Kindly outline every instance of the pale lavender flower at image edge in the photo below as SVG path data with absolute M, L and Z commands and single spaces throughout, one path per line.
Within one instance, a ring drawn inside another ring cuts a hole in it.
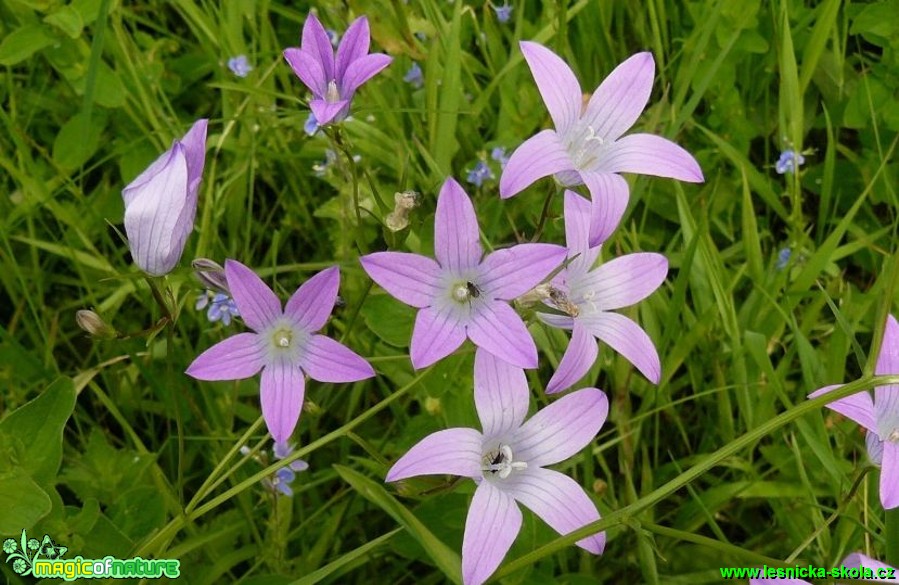
M 594 92 L 585 109 L 580 85 L 568 65 L 552 51 L 537 43 L 522 40 L 520 47 L 555 126 L 555 130 L 546 129 L 529 138 L 513 152 L 500 180 L 500 193 L 503 198 L 512 197 L 542 177 L 553 175 L 564 186 L 586 185 L 593 201 L 593 224 L 590 231 L 590 244 L 596 245 L 607 238 L 609 233 L 601 231 L 600 224 L 617 226 L 627 206 L 629 195 L 628 183 L 617 173 L 633 173 L 672 178 L 690 182 L 702 182 L 704 178 L 698 163 L 685 149 L 662 137 L 643 133 L 622 136 L 636 121 L 648 102 L 654 75 L 654 61 L 650 52 L 638 53 L 617 66 Z
M 572 191 L 565 191 L 564 207 L 566 240 L 571 261 L 551 282 L 555 293 L 543 302 L 568 314 L 537 313 L 538 318 L 550 326 L 572 330 L 572 337 L 556 371 L 547 386 L 547 393 L 559 392 L 569 387 L 586 374 L 598 356 L 597 339 L 607 344 L 633 364 L 652 382 L 657 384 L 661 376 L 660 361 L 653 342 L 641 327 L 628 317 L 610 311 L 632 305 L 644 299 L 657 289 L 666 278 L 668 263 L 664 255 L 653 253 L 634 253 L 619 257 L 593 268 L 601 247 L 590 247 L 589 242 L 591 215 L 590 202 Z
M 537 348 L 521 317 L 507 303 L 530 290 L 562 263 L 566 250 L 558 245 L 534 243 L 521 244 L 492 252 L 484 257 L 479 237 L 477 218 L 470 198 L 456 181 L 450 177 L 442 186 L 437 202 L 434 243 L 436 260 L 416 254 L 401 252 L 379 252 L 363 256 L 360 260 L 364 269 L 373 280 L 398 300 L 419 309 L 415 322 L 410 347 L 411 362 L 416 369 L 426 367 L 451 354 L 468 338 L 476 345 L 516 366 L 530 368 L 537 367 Z
M 128 244 L 135 263 L 145 272 L 153 276 L 161 276 L 170 272 L 180 260 L 188 237 L 193 229 L 197 206 L 197 195 L 205 163 L 205 146 L 208 120 L 197 120 L 183 138 L 174 141 L 173 145 L 121 191 L 125 205 L 124 221 Z
M 895 579 L 877 579 L 878 576 L 887 577 L 886 572 L 880 573 L 878 572 L 887 569 L 895 569 L 891 566 L 871 558 L 861 553 L 852 553 L 844 559 L 841 566 L 850 569 L 855 569 L 864 568 L 869 569 L 874 577 L 873 582 L 895 582 Z M 748 585 L 811 585 L 810 582 L 802 579 L 788 578 L 751 578 Z M 853 579 L 859 578 L 857 577 L 846 577 Z
M 237 334 L 211 347 L 193 361 L 185 373 L 199 380 L 237 380 L 252 377 L 261 370 L 260 398 L 263 416 L 272 437 L 280 444 L 289 438 L 300 416 L 305 393 L 305 375 L 319 382 L 353 382 L 374 376 L 374 370 L 364 359 L 333 339 L 316 333 L 324 326 L 336 302 L 339 283 L 338 267 L 328 268 L 316 274 L 299 287 L 283 307 L 274 292 L 251 270 L 237 261 L 227 260 L 225 264 L 227 283 L 244 323 L 255 332 Z
M 599 512 L 583 488 L 568 476 L 545 467 L 572 457 L 591 442 L 608 415 L 608 400 L 603 392 L 591 387 L 568 394 L 538 412 L 525 422 L 529 401 L 529 390 L 524 372 L 480 349 L 475 354 L 474 399 L 482 431 L 470 428 L 451 428 L 433 433 L 416 444 L 391 467 L 385 480 L 390 482 L 421 475 L 453 475 L 471 478 L 478 484 L 466 518 L 462 548 L 462 571 L 464 585 L 480 585 L 495 571 L 513 543 L 523 523 L 519 503 L 530 509 L 560 534 L 567 534 L 599 519 Z M 599 533 L 578 541 L 577 545 L 593 554 L 601 554 L 605 545 L 605 533 Z
M 870 458 L 876 464 L 881 465 L 880 486 L 880 498 L 884 509 L 899 508 L 899 385 L 875 386 L 873 401 L 870 392 L 862 391 L 829 403 L 827 407 L 856 422 L 867 430 L 866 441 Z M 875 375 L 899 375 L 899 324 L 891 314 L 887 321 L 882 342 L 875 369 Z M 809 398 L 815 398 L 841 387 L 841 385 L 830 385 L 810 393 Z
M 335 54 L 327 33 L 315 15 L 310 12 L 304 24 L 300 48 L 286 48 L 283 53 L 294 72 L 314 95 L 309 104 L 319 127 L 343 120 L 349 115 L 350 104 L 356 90 L 363 84 L 391 63 L 392 57 L 379 53 L 369 54 L 370 36 L 368 20 L 363 16 L 354 21 L 343 36 Z

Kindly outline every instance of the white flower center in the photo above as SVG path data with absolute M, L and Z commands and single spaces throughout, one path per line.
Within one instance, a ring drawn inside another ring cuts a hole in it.
M 599 158 L 606 144 L 606 140 L 601 136 L 597 135 L 595 129 L 590 125 L 581 125 L 579 124 L 570 130 L 566 137 L 567 147 L 566 149 L 573 162 L 576 169 L 581 170 L 590 170 Z
M 340 100 L 340 96 L 336 82 L 337 81 L 333 79 L 329 81 L 325 97 L 326 101 L 330 103 L 334 103 Z
M 290 329 L 282 328 L 278 328 L 272 335 L 273 344 L 281 348 L 288 348 L 291 344 L 293 337 L 293 333 Z
M 527 469 L 527 463 L 522 461 L 515 461 L 512 452 L 511 446 L 504 444 L 499 444 L 497 448 L 489 451 L 483 455 L 481 469 L 486 474 L 504 479 L 508 478 L 512 471 L 519 471 Z
M 457 281 L 452 284 L 451 291 L 450 293 L 453 300 L 461 304 L 471 304 L 471 299 L 476 299 L 480 297 L 482 291 L 476 284 L 470 281 Z

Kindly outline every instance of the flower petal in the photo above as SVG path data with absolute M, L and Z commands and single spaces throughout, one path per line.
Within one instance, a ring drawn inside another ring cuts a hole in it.
M 598 345 L 594 337 L 579 323 L 575 319 L 572 337 L 556 371 L 553 375 L 546 388 L 546 394 L 556 393 L 568 388 L 583 377 L 595 362 L 598 354 Z
M 518 534 L 522 523 L 522 514 L 513 498 L 500 490 L 488 481 L 482 481 L 477 488 L 471 503 L 466 520 L 462 548 L 462 569 L 464 585 L 481 585 L 497 568 L 507 553 Z
M 595 388 L 585 388 L 568 394 L 553 402 L 538 412 L 516 431 L 511 441 L 515 460 L 527 462 L 529 468 L 555 464 L 572 456 L 591 443 L 607 417 L 609 404 L 605 393 Z
M 874 403 L 869 392 L 861 391 L 851 395 L 826 404 L 827 408 L 831 409 L 850 419 L 878 436 L 878 431 Z M 842 387 L 842 383 L 823 387 L 809 394 L 808 398 L 812 399 Z
M 537 317 L 543 322 L 552 327 L 563 329 L 572 329 L 574 325 L 574 320 L 572 317 L 565 315 L 551 314 L 538 312 Z
M 290 317 L 308 333 L 316 332 L 324 326 L 331 314 L 337 298 L 340 278 L 338 266 L 333 266 L 319 272 L 310 278 L 297 289 L 287 302 L 283 313 Z
M 188 172 L 188 188 L 194 198 L 201 180 L 205 164 L 206 140 L 208 123 L 208 119 L 199 119 L 191 127 L 181 140 L 184 150 Z M 190 224 L 193 225 L 193 217 L 190 217 Z
M 272 290 L 249 268 L 235 260 L 227 259 L 225 263 L 225 274 L 228 285 L 241 317 L 246 324 L 253 330 L 260 331 L 270 324 L 282 315 L 281 303 Z
M 598 310 L 603 311 L 630 306 L 644 299 L 657 289 L 667 276 L 668 262 L 664 255 L 653 253 L 632 253 L 614 259 L 600 266 L 581 278 L 573 279 L 569 282 L 574 297 L 572 301 L 576 303 L 587 302 L 584 296 L 589 295 L 589 303 Z
M 376 53 L 361 57 L 349 65 L 343 78 L 340 85 L 341 96 L 345 99 L 351 99 L 355 91 L 363 84 L 389 65 L 392 61 L 392 57 L 381 53 Z
M 632 56 L 617 66 L 603 81 L 591 97 L 587 106 L 583 122 L 594 129 L 595 135 L 604 137 L 608 141 L 616 140 L 634 124 L 646 106 L 651 93 L 654 74 L 654 62 L 652 54 L 648 52 L 641 52 Z
M 521 472 L 512 474 L 500 488 L 536 514 L 561 535 L 565 535 L 601 518 L 598 510 L 583 488 L 569 477 L 556 471 L 529 465 L 527 469 Z M 577 545 L 594 554 L 602 554 L 605 546 L 605 533 L 601 532 L 577 541 Z
M 539 91 L 553 120 L 556 129 L 560 134 L 564 134 L 570 126 L 577 122 L 580 117 L 582 105 L 582 93 L 581 88 L 571 68 L 557 55 L 549 49 L 537 43 L 528 41 L 521 41 L 519 45 L 533 75 Z
M 258 373 L 264 364 L 265 350 L 257 335 L 253 333 L 241 333 L 230 337 L 212 346 L 195 359 L 186 370 L 186 374 L 196 379 L 203 380 L 236 380 L 248 378 Z
M 359 259 L 365 271 L 375 282 L 400 301 L 417 308 L 423 308 L 431 305 L 434 298 L 440 291 L 439 280 L 441 272 L 439 264 L 433 259 L 416 254 L 390 251 L 369 254 Z
M 694 157 L 684 149 L 670 140 L 651 134 L 632 134 L 619 139 L 609 146 L 597 163 L 598 168 L 611 173 L 623 172 L 671 178 L 687 182 L 699 183 L 704 181 L 703 173 Z
M 337 383 L 352 382 L 372 377 L 376 374 L 370 364 L 363 358 L 342 344 L 328 337 L 321 335 L 313 335 L 305 346 L 300 365 L 304 372 L 316 381 Z
M 566 241 L 566 246 L 572 255 L 582 254 L 590 249 L 589 241 L 592 207 L 590 201 L 571 190 L 564 190 L 564 214 Z M 578 262 L 577 258 L 574 262 Z
M 472 342 L 491 353 L 495 356 L 515 366 L 523 368 L 535 368 L 537 364 L 537 354 L 536 347 L 532 338 L 520 316 L 508 305 L 502 302 L 488 301 L 481 305 L 480 309 L 468 325 L 467 333 Z
M 526 243 L 495 251 L 487 255 L 482 264 L 482 276 L 478 283 L 482 290 L 492 298 L 510 300 L 524 294 L 538 284 L 564 261 L 567 253 L 566 249 L 555 244 Z
M 500 194 L 502 198 L 508 198 L 520 192 L 539 179 L 568 170 L 573 170 L 573 163 L 555 131 L 546 129 L 540 132 L 523 142 L 511 155 L 502 173 L 500 180 Z
M 524 371 L 494 356 L 486 350 L 478 349 L 475 356 L 474 373 L 474 396 L 477 412 L 483 428 L 483 435 L 488 438 L 494 438 L 521 426 L 527 413 L 529 402 L 529 389 Z
M 883 507 L 888 510 L 899 507 L 899 443 L 886 439 L 883 443 L 883 455 L 881 467 L 880 486 L 880 497 Z
M 470 269 L 479 263 L 482 255 L 477 218 L 471 200 L 459 184 L 452 178 L 448 178 L 444 183 L 439 194 L 435 216 L 435 255 L 442 268 L 456 271 Z
M 370 43 L 370 32 L 369 23 L 367 17 L 361 16 L 352 22 L 345 32 L 337 49 L 335 67 L 336 67 L 335 76 L 338 79 L 343 79 L 348 67 L 354 62 L 368 54 Z
M 329 80 L 326 79 L 324 71 L 320 62 L 313 54 L 297 48 L 288 48 L 283 51 L 283 56 L 297 76 L 317 98 L 323 98 L 326 94 Z
M 349 107 L 349 100 L 345 99 L 339 100 L 335 102 L 329 102 L 323 99 L 314 99 L 309 102 L 309 106 L 319 126 L 323 126 L 342 119 Z
M 149 275 L 160 276 L 171 271 L 180 259 L 186 239 L 193 227 L 193 222 L 186 223 L 185 219 L 195 213 L 196 198 L 190 198 L 188 192 L 188 171 L 184 148 L 181 144 L 176 142 L 172 149 L 150 166 L 158 171 L 155 175 L 147 176 L 146 171 L 122 191 L 125 202 L 124 224 L 132 256 L 136 264 Z M 158 163 L 165 156 L 165 163 Z
M 891 566 L 871 558 L 861 553 L 856 552 L 849 555 L 843 560 L 842 565 L 844 567 L 850 568 L 865 567 L 876 571 L 879 569 L 892 569 Z M 874 581 L 891 582 L 893 580 L 881 579 Z M 888 573 L 885 572 L 880 575 L 885 575 Z
M 284 442 L 288 440 L 294 429 L 300 416 L 304 399 L 305 387 L 305 382 L 303 374 L 299 367 L 286 362 L 277 362 L 265 367 L 262 372 L 260 388 L 260 398 L 262 413 L 269 431 L 276 442 Z
M 899 385 L 885 385 L 874 388 L 874 401 L 880 434 L 883 439 L 899 425 Z M 875 369 L 875 375 L 899 375 L 899 324 L 893 316 L 889 315 L 887 320 Z
M 301 41 L 301 49 L 311 55 L 320 65 L 323 72 L 326 86 L 328 81 L 335 79 L 334 64 L 334 52 L 327 33 L 315 14 L 310 12 L 304 24 Z
M 481 478 L 482 434 L 471 428 L 451 428 L 435 432 L 427 436 L 415 445 L 393 465 L 387 474 L 386 481 L 396 481 L 414 476 L 446 474 L 474 478 Z
M 598 246 L 606 241 L 619 225 L 628 205 L 629 197 L 629 188 L 627 182 L 620 176 L 612 173 L 598 172 L 581 172 L 580 174 L 591 195 L 592 202 L 589 238 L 588 242 L 591 247 Z
M 449 307 L 441 308 L 429 307 L 420 310 L 416 317 L 410 347 L 410 356 L 414 369 L 420 369 L 430 365 L 449 355 L 459 347 L 465 340 L 465 328 L 457 319 Z
M 588 331 L 619 353 L 629 361 L 648 379 L 655 384 L 659 383 L 661 375 L 661 369 L 659 357 L 653 342 L 641 327 L 627 317 L 616 313 L 606 312 L 600 312 L 595 314 L 579 317 L 580 321 Z

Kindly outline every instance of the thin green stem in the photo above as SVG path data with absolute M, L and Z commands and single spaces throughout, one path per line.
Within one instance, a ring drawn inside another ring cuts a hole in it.
M 899 566 L 899 508 L 894 508 L 885 511 L 885 529 L 884 533 L 885 549 L 885 562 L 889 565 L 895 567 Z

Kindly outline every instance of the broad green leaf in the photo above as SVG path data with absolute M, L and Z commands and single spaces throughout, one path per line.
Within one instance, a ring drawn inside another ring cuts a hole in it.
M 73 6 L 69 5 L 60 8 L 60 9 L 44 18 L 44 22 L 55 27 L 68 36 L 73 39 L 77 39 L 81 35 L 84 25 L 81 15 Z
M 62 377 L 55 381 L 37 397 L 14 411 L 0 422 L 0 444 L 7 445 L 13 443 L 16 448 L 16 456 L 20 467 L 42 486 L 46 486 L 52 483 L 60 464 L 62 453 L 62 436 L 65 425 L 74 409 L 75 401 L 75 391 L 71 379 Z
M 56 39 L 48 27 L 42 25 L 34 24 L 22 27 L 9 34 L 0 43 L 0 65 L 12 66 L 24 61 L 40 50 L 53 44 Z
M 61 167 L 71 170 L 79 168 L 91 158 L 98 149 L 101 136 L 105 128 L 105 117 L 95 115 L 88 121 L 83 113 L 78 113 L 62 126 L 53 144 L 53 158 Z
M 413 536 L 422 546 L 436 564 L 453 583 L 461 583 L 461 558 L 445 544 L 434 536 L 413 514 L 394 498 L 379 484 L 369 479 L 353 469 L 339 465 L 333 465 L 338 474 L 362 496 L 379 507 L 391 516 Z
M 0 521 L 0 534 L 7 535 L 13 534 L 32 526 L 51 511 L 51 502 L 49 496 L 22 469 L 16 469 L 0 474 Z

